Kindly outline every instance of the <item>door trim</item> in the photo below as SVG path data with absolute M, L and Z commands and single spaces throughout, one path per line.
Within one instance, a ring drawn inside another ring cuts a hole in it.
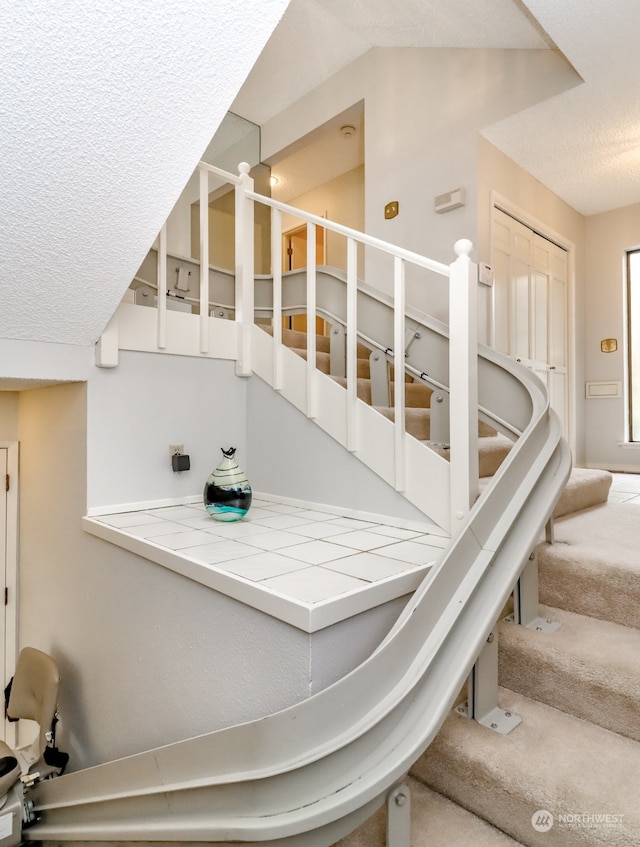
M 542 221 L 526 211 L 493 189 L 490 195 L 490 246 L 493 250 L 493 211 L 496 207 L 548 240 L 567 251 L 567 354 L 568 378 L 568 422 L 569 444 L 574 456 L 576 455 L 576 432 L 577 410 L 576 377 L 576 352 L 575 348 L 576 338 L 575 313 L 575 275 L 576 253 L 575 243 Z
M 19 443 L 0 441 L 0 448 L 7 449 L 7 469 L 11 483 L 7 493 L 6 536 L 6 585 L 8 592 L 8 603 L 5 608 L 4 658 L 4 668 L 5 678 L 3 682 L 3 688 L 14 674 L 17 656 L 18 563 L 19 514 L 18 510 L 19 498 Z M 15 746 L 15 724 L 5 722 L 5 739 L 10 746 Z

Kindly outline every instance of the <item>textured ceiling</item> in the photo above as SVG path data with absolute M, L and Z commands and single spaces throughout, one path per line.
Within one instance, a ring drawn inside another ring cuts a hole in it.
M 260 125 L 373 46 L 465 47 L 539 49 L 557 46 L 586 82 L 487 129 L 491 141 L 578 210 L 588 215 L 640 201 L 640 99 L 634 95 L 640 79 L 640 52 L 637 48 L 640 5 L 630 0 L 460 0 L 293 0 L 275 31 L 288 0 L 117 0 L 6 0 L 0 6 L 0 122 L 0 338 L 48 341 L 87 346 L 95 342 L 229 107 Z
M 0 5 L 0 275 L 0 337 L 91 345 L 97 340 L 287 4 L 287 0 L 191 0 L 28 0 L 5 0 Z
M 584 80 L 584 84 L 488 128 L 484 134 L 491 142 L 580 212 L 587 216 L 640 201 L 640 98 L 634 96 L 640 82 L 640 52 L 636 43 L 640 24 L 640 5 L 632 0 L 439 0 L 403 0 L 402 4 L 379 0 L 293 0 L 234 103 L 234 110 L 259 124 L 266 121 L 373 46 L 404 46 L 538 49 L 557 46 Z

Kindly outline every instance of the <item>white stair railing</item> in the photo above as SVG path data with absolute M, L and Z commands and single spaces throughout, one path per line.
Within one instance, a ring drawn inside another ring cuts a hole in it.
M 157 334 L 152 350 L 227 357 L 231 348 L 237 375 L 247 377 L 256 371 L 252 350 L 256 308 L 256 284 L 268 285 L 267 303 L 261 294 L 260 311 L 272 315 L 273 335 L 271 382 L 275 390 L 284 390 L 282 318 L 293 310 L 307 313 L 307 359 L 303 410 L 312 420 L 318 417 L 319 374 L 316 369 L 316 314 L 337 315 L 346 335 L 346 433 L 343 444 L 353 453 L 362 450 L 362 411 L 357 391 L 358 341 L 363 335 L 359 326 L 360 312 L 372 299 L 385 297 L 358 281 L 358 248 L 366 249 L 368 264 L 382 256 L 393 265 L 392 295 L 385 307 L 393 316 L 388 325 L 383 351 L 395 367 L 392 467 L 389 473 L 376 470 L 424 511 L 427 503 L 419 501 L 406 489 L 415 455 L 409 450 L 405 428 L 405 355 L 412 355 L 420 334 L 406 324 L 406 270 L 449 278 L 450 345 L 444 385 L 442 380 L 428 380 L 448 401 L 438 411 L 451 407 L 447 422 L 439 414 L 439 432 L 447 431 L 450 463 L 435 454 L 428 460 L 441 465 L 431 476 L 447 489 L 437 495 L 438 515 L 426 513 L 448 533 L 454 534 L 478 495 L 476 286 L 477 266 L 470 260 L 471 243 L 463 238 L 454 245 L 458 258 L 449 266 L 256 193 L 246 162 L 240 165 L 237 177 L 206 163 L 199 165 L 200 243 L 198 293 L 170 291 L 167 282 L 167 228 L 159 234 L 157 252 Z M 234 304 L 221 303 L 212 297 L 209 240 L 209 192 L 210 176 L 235 187 L 235 232 Z M 319 286 L 315 235 L 317 226 L 346 240 L 346 275 L 342 289 L 328 296 Z M 296 280 L 282 272 L 283 216 L 301 219 L 307 227 L 307 261 L 304 284 L 295 289 L 294 303 L 288 291 Z M 270 208 L 271 224 L 272 278 L 254 277 L 254 207 L 257 203 Z M 114 320 L 97 349 L 97 365 L 112 367 L 117 363 L 118 327 Z M 192 339 L 184 338 L 185 315 L 173 316 L 169 309 L 178 299 L 199 312 L 188 316 L 197 327 Z M 147 349 L 141 339 L 143 333 L 128 322 L 131 349 Z M 222 320 L 211 315 L 226 314 L 231 307 L 236 321 Z M 448 507 L 442 511 L 442 496 L 448 501 Z M 411 334 L 410 352 L 406 343 L 407 333 Z M 183 259 L 195 268 L 194 260 Z
M 393 350 L 404 356 L 406 329 L 405 311 L 406 303 L 405 273 L 409 265 L 449 278 L 450 341 L 449 354 L 450 393 L 452 397 L 450 436 L 450 516 L 447 529 L 454 533 L 478 495 L 477 392 L 477 332 L 476 327 L 477 267 L 470 259 L 472 243 L 463 238 L 454 246 L 459 259 L 448 266 L 352 229 L 256 193 L 240 185 L 237 190 L 249 200 L 271 208 L 271 226 L 273 278 L 274 374 L 280 374 L 283 275 L 281 269 L 282 221 L 284 214 L 302 220 L 307 226 L 306 308 L 307 323 L 307 415 L 313 419 L 317 415 L 316 374 L 316 332 L 317 274 L 315 229 L 319 226 L 346 239 L 347 265 L 346 271 L 347 403 L 347 428 L 346 447 L 356 453 L 360 445 L 358 420 L 357 373 L 358 306 L 357 245 L 393 257 Z M 405 417 L 405 382 L 400 376 L 404 371 L 404 361 L 396 365 L 398 376 L 394 383 L 394 461 L 393 484 L 397 491 L 405 492 L 407 471 Z M 248 213 L 244 220 L 236 219 L 236 241 L 246 244 L 253 231 L 239 229 L 254 219 Z M 239 293 L 236 281 L 236 299 L 248 296 L 248 291 Z M 249 308 L 244 309 L 245 316 L 251 314 Z

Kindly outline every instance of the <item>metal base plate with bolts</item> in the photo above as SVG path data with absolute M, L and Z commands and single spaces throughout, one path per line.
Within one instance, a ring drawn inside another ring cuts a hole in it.
M 525 624 L 525 627 L 539 632 L 552 633 L 556 631 L 560 628 L 561 624 L 549 618 L 544 619 L 540 617 L 537 617 Z M 514 623 L 515 619 L 513 614 L 511 614 L 502 619 L 506 623 Z
M 410 791 L 407 785 L 403 784 L 394 787 L 387 796 L 387 826 L 386 841 L 387 847 L 410 847 L 411 843 L 410 832 Z
M 505 711 L 497 707 L 476 719 L 478 723 L 502 735 L 507 735 L 522 722 L 522 718 Z M 470 718 L 469 709 L 469 705 L 465 699 L 465 702 L 456 707 L 454 711 L 458 715 L 462 715 L 466 718 Z
M 500 734 L 507 735 L 523 721 L 520 717 L 497 707 L 479 717 L 476 717 L 476 721 L 480 724 Z M 467 700 L 465 702 L 456 707 L 455 712 L 466 717 L 470 717 Z

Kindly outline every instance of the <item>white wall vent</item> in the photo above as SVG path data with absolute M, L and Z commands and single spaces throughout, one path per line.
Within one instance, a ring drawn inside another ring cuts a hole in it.
M 436 213 L 442 213 L 464 206 L 465 202 L 465 192 L 463 188 L 459 188 L 452 191 L 436 196 L 434 202 L 434 209 Z

